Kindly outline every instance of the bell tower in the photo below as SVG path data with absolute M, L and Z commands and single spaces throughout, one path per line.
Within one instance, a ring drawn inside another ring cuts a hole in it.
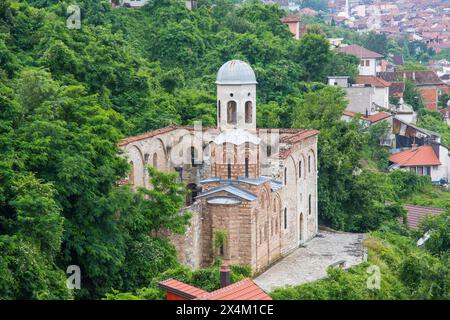
M 217 120 L 218 128 L 222 131 L 228 129 L 237 129 L 256 130 L 256 77 L 254 72 L 250 65 L 240 60 L 232 60 L 225 63 L 219 70 L 216 81 L 217 87 Z

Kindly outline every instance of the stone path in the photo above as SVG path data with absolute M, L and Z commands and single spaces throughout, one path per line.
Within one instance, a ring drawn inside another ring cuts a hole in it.
M 363 250 L 362 241 L 365 234 L 351 233 L 344 233 L 319 230 L 319 235 L 287 256 L 254 279 L 255 283 L 268 292 L 277 287 L 283 287 L 289 285 L 293 286 L 312 281 L 326 277 L 326 267 L 341 260 L 345 260 L 345 269 L 363 262 Z

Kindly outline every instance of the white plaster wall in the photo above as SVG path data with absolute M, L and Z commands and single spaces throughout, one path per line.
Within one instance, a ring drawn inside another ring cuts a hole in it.
M 360 76 L 361 75 L 367 75 L 376 76 L 376 70 L 377 60 L 375 59 L 360 59 L 365 61 L 368 60 L 369 60 L 369 66 L 365 66 L 365 62 L 363 67 L 362 65 L 361 67 L 361 63 L 358 67 Z
M 390 108 L 389 107 L 389 88 L 387 87 L 385 88 L 375 88 L 374 93 L 373 102 L 382 107 L 386 109 Z

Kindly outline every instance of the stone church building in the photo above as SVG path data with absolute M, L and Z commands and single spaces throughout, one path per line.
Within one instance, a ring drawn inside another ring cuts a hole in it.
M 146 166 L 152 166 L 161 171 L 178 173 L 179 180 L 185 183 L 189 190 L 184 211 L 188 210 L 193 216 L 185 235 L 169 235 L 170 240 L 177 247 L 180 262 L 195 268 L 207 266 L 219 255 L 224 263 L 251 266 L 254 272 L 261 272 L 272 263 L 314 237 L 318 231 L 317 210 L 317 142 L 319 131 L 310 129 L 294 129 L 256 128 L 256 89 L 257 83 L 254 71 L 247 63 L 233 59 L 222 66 L 217 75 L 217 128 L 204 128 L 199 124 L 192 126 L 170 126 L 122 140 L 120 146 L 131 167 L 128 182 L 136 186 L 151 187 Z M 223 241 L 215 241 L 220 236 Z

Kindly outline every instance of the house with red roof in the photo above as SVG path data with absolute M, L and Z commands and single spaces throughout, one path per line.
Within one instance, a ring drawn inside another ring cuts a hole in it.
M 447 182 L 450 178 L 449 174 L 450 170 L 449 152 L 448 148 L 438 143 L 433 143 L 430 145 L 414 146 L 410 149 L 405 150 L 391 155 L 388 160 L 393 164 L 390 167 L 391 170 L 397 169 L 414 172 L 420 175 L 428 175 L 434 183 Z
M 360 59 L 359 70 L 359 75 L 376 76 L 377 72 L 377 68 L 379 65 L 382 58 L 383 60 L 383 55 L 369 50 L 365 48 L 358 45 L 347 45 L 349 46 L 342 47 L 335 49 L 339 52 L 355 56 Z
M 435 71 L 429 70 L 421 70 L 419 71 L 409 71 L 387 72 L 379 72 L 377 76 L 388 82 L 396 82 L 400 81 L 404 82 L 407 80 L 412 81 L 417 87 L 421 93 L 425 105 L 427 109 L 433 111 L 437 111 L 438 102 L 439 98 L 439 91 L 445 87 L 445 84 L 438 76 Z
M 298 14 L 296 15 L 289 15 L 282 18 L 281 21 L 284 24 L 286 24 L 293 35 L 294 39 L 298 40 L 307 32 L 307 28 L 305 25 L 301 25 L 301 23 L 300 23 L 302 15 Z
M 221 266 L 220 275 L 220 289 L 210 292 L 198 288 L 184 283 L 174 279 L 168 279 L 159 283 L 159 287 L 165 291 L 166 291 L 166 300 L 273 300 L 270 296 L 250 279 L 244 279 L 235 283 L 231 284 L 230 279 L 230 269 L 226 266 Z
M 355 82 L 357 84 L 367 86 L 374 88 L 373 95 L 373 103 L 382 108 L 387 109 L 389 108 L 389 88 L 391 83 L 375 76 L 364 75 L 360 75 L 356 77 Z

